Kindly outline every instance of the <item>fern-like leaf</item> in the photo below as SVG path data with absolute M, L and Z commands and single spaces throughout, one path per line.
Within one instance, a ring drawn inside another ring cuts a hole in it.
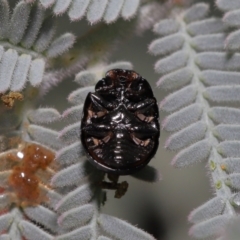
M 0 32 L 1 45 L 0 50 L 1 61 L 0 66 L 0 93 L 3 93 L 9 90 L 12 91 L 22 91 L 28 82 L 34 87 L 38 87 L 43 81 L 45 72 L 49 70 L 47 66 L 49 58 L 52 58 L 62 54 L 72 47 L 75 40 L 74 34 L 68 33 L 54 40 L 54 36 L 55 28 L 51 19 L 46 17 L 45 11 L 41 5 L 37 3 L 33 5 L 24 1 L 20 1 L 15 7 L 12 15 L 9 14 L 10 10 L 8 2 L 4 0 L 0 0 L 1 23 Z
M 20 239 L 23 237 L 27 239 L 44 239 L 49 240 L 54 238 L 52 237 L 58 233 L 57 215 L 55 211 L 55 207 L 57 203 L 61 199 L 61 195 L 49 186 L 50 179 L 54 172 L 53 166 L 49 166 L 44 170 L 38 170 L 36 174 L 41 180 L 38 187 L 41 195 L 44 196 L 45 200 L 40 200 L 38 204 L 34 204 L 28 203 L 25 207 L 18 195 L 11 187 L 11 183 L 9 178 L 14 172 L 16 170 L 20 160 L 21 159 L 12 161 L 11 156 L 16 156 L 25 144 L 36 144 L 42 148 L 50 150 L 55 154 L 55 150 L 64 146 L 57 138 L 57 132 L 49 129 L 45 126 L 39 126 L 38 124 L 44 125 L 50 122 L 56 121 L 60 119 L 60 114 L 55 109 L 45 108 L 46 109 L 30 110 L 23 111 L 25 117 L 20 122 L 19 130 L 17 131 L 11 128 L 6 130 L 10 135 L 8 140 L 7 136 L 4 140 L 6 148 L 1 152 L 0 159 L 1 159 L 0 170 L 1 186 L 4 190 L 1 196 L 0 210 L 7 213 L 1 216 L 0 223 L 1 232 L 6 232 L 5 236 L 0 236 L 12 239 Z M 14 145 L 10 144 L 11 138 L 11 130 L 14 135 L 18 139 Z M 30 150 L 26 153 L 33 158 L 37 156 L 31 156 L 31 154 L 37 154 Z M 20 182 L 19 189 L 27 187 Z M 22 170 L 22 174 L 27 174 L 27 171 Z M 29 176 L 28 181 L 33 181 Z M 35 193 L 33 192 L 29 192 L 30 195 Z M 13 113 L 17 110 L 13 109 Z M 33 200 L 38 202 L 38 199 Z
M 162 124 L 163 129 L 172 133 L 165 143 L 166 149 L 178 151 L 171 163 L 176 167 L 183 167 L 199 161 L 208 160 L 212 180 L 216 194 L 216 197 L 196 209 L 190 215 L 188 220 L 195 224 L 190 230 L 190 235 L 198 239 L 213 238 L 215 239 L 223 235 L 224 229 L 230 219 L 237 215 L 232 202 L 234 191 L 239 191 L 240 181 L 238 170 L 233 170 L 235 161 L 240 155 L 239 148 L 239 137 L 237 133 L 239 126 L 239 110 L 231 107 L 227 104 L 239 103 L 239 54 L 234 54 L 230 57 L 224 50 L 224 46 L 226 25 L 219 18 L 207 18 L 209 7 L 204 3 L 200 3 L 193 6 L 188 10 L 178 15 L 173 19 L 164 20 L 154 26 L 154 31 L 161 37 L 151 43 L 149 48 L 151 53 L 161 57 L 155 65 L 155 71 L 161 75 L 156 85 L 165 90 L 173 90 L 160 104 L 160 109 L 168 113 Z M 236 5 L 238 1 L 227 1 L 221 0 L 217 3 L 227 2 L 226 6 Z
M 230 1 L 224 0 L 217 0 L 216 3 L 216 4 L 221 11 L 225 12 L 225 13 L 223 17 L 223 21 L 227 26 L 231 28 L 232 31 L 231 32 L 226 39 L 226 47 L 228 50 L 236 52 L 236 51 L 239 52 L 240 48 L 239 38 L 240 36 L 240 16 L 239 18 L 240 12 L 240 6 L 239 1 L 235 0 Z
M 73 21 L 78 21 L 85 16 L 90 23 L 93 24 L 103 20 L 107 23 L 115 22 L 120 16 L 125 19 L 129 19 L 133 17 L 136 13 L 140 5 L 140 0 L 95 0 L 93 1 L 87 0 L 40 0 L 39 1 L 44 8 L 48 8 L 52 7 L 53 12 L 56 16 L 67 12 L 69 17 Z
M 128 239 L 135 240 L 141 239 L 142 240 L 154 240 L 154 238 L 150 235 L 135 227 L 126 222 L 111 216 L 103 214 L 101 214 L 98 220 L 100 226 L 104 232 L 112 237 L 117 239 L 128 240 Z

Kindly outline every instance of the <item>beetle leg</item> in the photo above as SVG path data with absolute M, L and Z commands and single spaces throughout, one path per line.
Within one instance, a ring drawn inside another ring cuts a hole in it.
M 108 135 L 102 138 L 99 138 L 91 137 L 92 141 L 94 145 L 94 147 L 101 145 L 107 144 L 106 143 L 112 138 L 113 134 L 110 132 L 109 132 L 106 134 Z
M 147 99 L 143 101 L 137 103 L 131 104 L 128 105 L 127 108 L 129 111 L 134 111 L 147 110 L 151 108 L 156 102 L 156 100 L 154 99 Z
M 89 135 L 99 138 L 103 138 L 104 137 L 108 134 L 111 129 L 111 127 L 107 125 L 101 124 L 91 124 L 84 126 L 82 129 L 83 131 Z
M 144 95 L 147 96 L 152 97 L 153 95 L 152 91 L 150 86 L 145 79 L 142 78 L 132 82 L 131 83 L 127 89 L 126 90 L 126 95 L 129 97 L 139 97 Z
M 89 93 L 86 99 L 87 109 L 85 110 L 86 118 L 88 119 L 95 118 L 99 118 L 105 116 L 109 111 L 109 110 L 111 111 L 112 104 L 103 99 L 102 97 L 97 94 L 93 93 Z
M 90 108 L 88 110 L 88 118 L 93 118 L 93 117 L 95 118 L 99 118 L 106 115 L 108 112 L 106 109 L 104 109 L 101 111 L 95 111 L 91 110 L 91 105 Z
M 142 139 L 142 138 L 146 139 L 147 138 L 151 138 L 151 137 L 156 135 L 157 133 L 158 135 L 158 130 L 154 124 L 149 124 L 151 125 L 142 125 L 134 126 L 130 126 L 128 129 L 132 135 L 133 134 L 138 138 Z
M 116 190 L 115 193 L 115 198 L 120 198 L 125 195 L 126 191 L 127 191 L 128 187 L 129 184 L 125 181 L 118 183 L 119 175 L 111 174 L 107 174 L 107 176 L 110 181 L 111 182 L 102 181 L 101 186 L 103 189 L 107 189 Z
M 106 143 L 111 139 L 112 135 L 112 133 L 109 133 L 109 134 L 101 140 L 105 143 Z
M 107 110 L 112 110 L 114 109 L 114 105 L 111 103 L 105 100 L 99 95 L 96 93 L 89 93 L 88 98 L 89 96 L 91 100 L 94 105 L 95 106 L 100 109 L 105 108 Z
M 111 182 L 116 182 L 117 184 L 119 177 L 119 175 L 109 173 L 108 172 L 107 177 Z
M 133 104 L 132 106 L 128 106 L 128 109 L 135 112 L 135 115 L 141 120 L 145 122 L 151 122 L 154 118 L 155 117 L 153 111 L 153 107 L 156 103 L 156 100 L 154 99 L 147 99 L 144 101 L 142 101 L 138 103 Z
M 135 143 L 137 145 L 139 145 L 143 147 L 149 146 L 147 145 L 149 144 L 151 139 L 149 138 L 145 140 L 142 140 L 138 138 L 133 134 L 130 134 L 130 135 L 132 139 Z
M 141 120 L 146 122 L 150 122 L 155 118 L 152 116 L 147 116 L 141 113 L 136 113 L 137 117 Z

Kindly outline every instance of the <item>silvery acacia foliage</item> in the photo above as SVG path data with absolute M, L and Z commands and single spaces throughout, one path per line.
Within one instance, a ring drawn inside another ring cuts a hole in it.
M 85 16 L 90 23 L 95 23 L 103 20 L 107 23 L 111 23 L 117 20 L 117 18 L 121 17 L 125 19 L 130 19 L 135 15 L 140 4 L 140 0 L 99 0 L 97 1 L 85 0 L 40 0 L 39 1 L 44 8 L 52 8 L 52 10 L 55 15 L 59 15 L 67 12 L 68 16 L 73 21 L 77 21 L 81 19 Z M 28 0 L 28 2 L 35 2 L 35 0 Z
M 48 70 L 46 66 L 48 60 L 66 52 L 73 45 L 75 38 L 73 34 L 67 33 L 55 39 L 54 38 L 55 29 L 53 21 L 51 18 L 46 18 L 45 11 L 41 6 L 37 4 L 33 7 L 24 1 L 21 1 L 16 5 L 12 14 L 10 14 L 10 8 L 7 0 L 0 0 L 0 40 L 1 38 L 0 55 L 1 62 L 0 65 L 0 92 L 2 93 L 8 90 L 17 91 L 21 91 L 28 82 L 34 87 L 38 87 L 42 82 L 44 78 L 44 72 Z
M 85 96 L 108 69 L 116 67 L 131 69 L 132 65 L 127 62 L 121 62 L 111 65 L 89 63 L 87 70 L 78 73 L 75 80 L 81 87 L 69 95 L 69 101 L 73 106 L 65 111 L 62 116 L 55 109 L 47 108 L 34 109 L 28 90 L 34 88 L 39 90 L 46 89 L 58 81 L 59 73 L 66 76 L 65 69 L 54 69 L 54 63 L 64 62 L 65 58 L 61 58 L 73 45 L 75 38 L 70 32 L 54 39 L 53 17 L 46 18 L 45 8 L 49 8 L 48 12 L 57 15 L 67 13 L 71 20 L 80 20 L 84 15 L 90 23 L 104 22 L 109 23 L 121 18 L 120 25 L 103 25 L 77 43 L 78 48 L 73 49 L 88 63 L 90 53 L 96 62 L 109 54 L 110 47 L 130 32 L 136 33 L 138 28 L 147 28 L 155 19 L 157 5 L 144 4 L 149 1 L 129 0 L 27 0 L 17 1 L 14 9 L 10 11 L 7 0 L 0 0 L 0 93 L 11 91 L 19 91 L 26 92 L 26 99 L 17 109 L 1 112 L 0 119 L 0 133 L 1 163 L 0 182 L 4 188 L 11 170 L 3 161 L 8 153 L 15 153 L 17 149 L 9 149 L 4 146 L 7 133 L 19 135 L 24 141 L 37 143 L 56 152 L 56 162 L 61 168 L 51 179 L 51 184 L 54 189 L 47 188 L 42 184 L 41 189 L 46 192 L 49 201 L 34 207 L 19 208 L 12 203 L 8 192 L 2 193 L 0 199 L 0 210 L 5 210 L 0 217 L 1 239 L 19 239 L 23 238 L 36 240 L 65 239 L 96 239 L 100 240 L 119 239 L 133 240 L 154 238 L 150 235 L 122 220 L 101 213 L 100 209 L 104 192 L 98 187 L 103 175 L 86 162 L 79 139 L 80 114 Z M 197 208 L 190 214 L 189 219 L 193 224 L 189 235 L 199 239 L 231 240 L 239 236 L 239 217 L 237 213 L 240 202 L 240 133 L 240 111 L 237 107 L 240 101 L 239 68 L 240 54 L 236 53 L 239 48 L 239 12 L 240 6 L 238 0 L 217 0 L 216 4 L 223 13 L 223 18 L 214 17 L 207 4 L 202 3 L 192 6 L 189 10 L 173 11 L 172 17 L 155 24 L 154 31 L 160 38 L 151 43 L 149 52 L 160 57 L 154 68 L 160 75 L 158 86 L 172 92 L 160 104 L 160 108 L 169 114 L 162 124 L 163 128 L 171 133 L 165 145 L 167 149 L 178 151 L 172 162 L 175 167 L 183 167 L 199 161 L 206 160 L 215 192 L 215 196 L 209 201 Z M 159 178 L 157 171 L 148 166 L 141 172 L 133 176 L 145 181 L 154 182 Z M 47 123 L 60 120 L 70 122 L 60 133 L 47 127 Z M 103 50 L 97 53 L 95 47 L 96 40 Z M 49 168 L 46 174 L 50 177 L 54 170 Z M 137 16 L 134 21 L 123 21 L 132 17 Z M 166 16 L 168 7 L 163 3 Z
M 32 142 L 40 145 L 55 152 L 57 157 L 56 161 L 62 169 L 51 178 L 55 170 L 49 167 L 45 174 L 44 181 L 40 186 L 42 192 L 46 194 L 48 201 L 35 206 L 20 207 L 12 201 L 11 192 L 5 191 L 0 194 L 0 230 L 1 234 L 0 239 L 12 239 L 16 240 L 24 238 L 38 240 L 63 239 L 133 239 L 154 239 L 151 235 L 119 219 L 100 213 L 99 208 L 104 195 L 98 185 L 103 175 L 88 165 L 84 158 L 81 146 L 79 142 L 80 110 L 86 91 L 93 88 L 94 81 L 84 83 L 81 89 L 72 93 L 69 99 L 75 106 L 65 112 L 63 118 L 56 109 L 44 108 L 35 109 L 34 103 L 40 91 L 40 94 L 56 83 L 63 76 L 70 73 L 65 73 L 63 69 L 55 69 L 54 64 L 60 61 L 64 62 L 65 58 L 61 58 L 73 45 L 76 39 L 72 33 L 66 33 L 54 39 L 55 26 L 51 15 L 47 17 L 42 1 L 16 1 L 15 9 L 10 8 L 7 0 L 0 0 L 0 94 L 6 94 L 10 91 L 20 91 L 24 97 L 24 101 L 17 103 L 10 109 L 1 107 L 0 124 L 0 167 L 0 188 L 7 189 L 8 178 L 12 171 L 12 166 L 5 161 L 9 154 L 15 154 L 18 150 L 7 145 L 8 137 L 19 136 L 22 142 Z M 122 39 L 117 28 L 124 25 L 124 20 L 114 28 L 106 25 L 88 35 L 87 41 L 82 41 L 80 47 L 82 54 L 89 53 L 97 59 L 94 53 L 95 44 L 90 39 L 96 40 L 107 53 L 108 48 L 118 40 Z M 121 13 L 124 18 L 132 17 L 136 12 L 139 1 L 123 1 L 121 7 L 117 1 L 109 1 L 108 5 L 104 5 L 106 10 L 111 6 L 118 6 L 114 15 L 109 16 L 113 22 Z M 153 4 L 149 7 L 145 5 L 141 10 L 136 21 L 130 22 L 128 30 L 140 27 L 146 28 L 153 20 L 150 16 Z M 157 171 L 148 166 L 143 172 L 138 173 L 134 177 L 151 182 L 159 180 Z M 69 117 L 72 121 L 60 134 L 56 131 L 48 128 L 46 124 L 56 121 L 62 120 Z M 95 76 L 95 71 L 86 71 L 92 76 L 86 80 L 95 80 L 100 77 L 107 67 L 98 67 L 96 71 L 101 73 Z M 88 10 L 96 9 L 91 16 L 98 14 L 99 1 L 90 1 Z M 115 66 L 130 68 L 132 64 L 126 63 L 119 63 Z M 142 15 L 149 16 L 148 21 L 141 22 Z M 99 39 L 98 31 L 106 33 Z M 57 1 L 62 4 L 71 1 Z M 99 17 L 106 21 L 106 15 Z M 83 56 L 86 62 L 90 58 Z M 51 181 L 51 188 L 47 187 Z
M 36 207 L 30 206 L 21 208 L 14 204 L 11 191 L 5 190 L 0 196 L 0 210 L 2 213 L 0 219 L 0 231 L 5 233 L 0 236 L 1 239 L 22 239 L 23 236 L 27 239 L 52 239 L 52 234 L 58 231 L 57 221 L 57 216 L 54 210 L 57 203 L 61 198 L 61 195 L 47 186 L 54 170 L 51 167 L 46 170 L 45 181 L 47 182 L 42 182 L 40 186 L 41 192 L 45 194 L 48 200 L 45 204 L 40 204 Z M 7 113 L 1 115 L 1 144 L 0 145 L 1 149 L 0 158 L 1 163 L 0 180 L 1 178 L 0 184 L 1 188 L 8 189 L 8 178 L 12 172 L 12 164 L 7 161 L 9 154 L 16 154 L 17 149 L 9 149 L 6 143 L 8 134 L 14 134 L 21 137 L 23 141 L 35 143 L 53 151 L 54 152 L 63 147 L 61 141 L 56 139 L 59 132 L 47 129 L 44 125 L 52 121 L 60 120 L 60 114 L 55 109 L 45 108 L 46 109 L 30 110 L 26 111 L 24 119 L 19 122 L 19 117 L 16 113 L 6 114 Z M 16 122 L 10 122 L 7 129 L 2 129 L 2 127 L 7 125 L 2 120 L 2 119 L 18 119 L 17 127 L 20 123 L 20 127 L 19 131 L 12 131 L 12 129 L 16 129 Z M 45 230 L 39 229 L 39 225 L 46 229 Z
M 44 9 L 39 5 L 32 6 L 24 1 L 19 1 L 14 8 L 11 14 L 9 5 L 7 0 L 0 0 L 0 50 L 1 54 L 0 69 L 0 93 L 3 94 L 9 91 L 22 91 L 24 95 L 25 100 L 12 109 L 7 109 L 1 106 L 0 125 L 1 152 L 0 156 L 1 162 L 1 170 L 0 175 L 2 188 L 7 189 L 8 176 L 12 173 L 12 167 L 6 160 L 10 154 L 16 154 L 17 149 L 10 149 L 8 143 L 8 137 L 18 137 L 23 141 L 37 143 L 54 152 L 58 149 L 63 146 L 56 138 L 58 133 L 45 127 L 44 124 L 60 118 L 60 114 L 54 109 L 47 109 L 31 110 L 34 97 L 30 90 L 37 87 L 43 83 L 45 74 L 48 70 L 48 60 L 65 52 L 73 45 L 75 38 L 72 34 L 68 33 L 54 39 L 54 26 L 52 20 L 46 18 Z M 32 207 L 20 208 L 14 204 L 11 194 L 8 190 L 1 193 L 0 209 L 2 213 L 0 219 L 1 239 L 22 239 L 23 236 L 27 239 L 47 239 L 51 238 L 51 234 L 57 232 L 56 215 L 54 211 L 54 207 L 61 197 L 57 192 L 46 187 L 45 182 L 40 185 L 41 191 L 45 193 L 49 200 L 46 205 L 40 205 L 36 207 Z M 53 170 L 50 167 L 46 172 L 46 179 L 50 180 Z M 44 230 L 39 229 L 39 225 L 46 229 Z M 28 88 L 28 91 L 23 91 L 24 88 Z
M 154 32 L 160 36 L 151 43 L 149 49 L 152 54 L 160 57 L 155 66 L 155 71 L 161 75 L 156 85 L 165 90 L 171 90 L 171 94 L 161 101 L 159 108 L 169 114 L 162 122 L 162 128 L 171 133 L 165 144 L 168 150 L 178 151 L 172 161 L 172 165 L 179 168 L 201 161 L 206 160 L 215 193 L 215 197 L 194 210 L 189 214 L 189 220 L 193 225 L 190 230 L 189 234 L 198 239 L 236 239 L 234 233 L 230 230 L 237 229 L 236 224 L 240 222 L 238 218 L 234 224 L 234 219 L 238 215 L 240 182 L 240 109 L 231 105 L 240 101 L 240 76 L 239 67 L 240 55 L 234 52 L 228 53 L 225 49 L 225 42 L 227 49 L 234 50 L 239 49 L 239 40 L 236 36 L 239 32 L 232 32 L 225 41 L 228 26 L 224 23 L 236 27 L 239 22 L 239 10 L 232 10 L 240 7 L 239 1 L 229 1 L 219 0 L 216 5 L 228 12 L 222 19 L 210 15 L 209 5 L 203 3 L 199 3 L 186 10 L 174 14 L 176 18 L 171 18 L 161 21 L 154 26 Z
M 70 124 L 61 131 L 59 137 L 67 146 L 58 151 L 56 159 L 57 163 L 61 166 L 62 170 L 55 174 L 52 180 L 52 186 L 56 188 L 67 188 L 69 189 L 56 206 L 56 210 L 58 215 L 58 224 L 61 229 L 60 234 L 56 239 L 106 239 L 103 237 L 109 237 L 115 239 L 138 240 L 153 239 L 153 237 L 139 229 L 119 219 L 99 213 L 99 209 L 103 201 L 104 193 L 98 186 L 103 177 L 103 173 L 95 169 L 86 161 L 86 157 L 81 143 L 79 133 L 82 108 L 87 94 L 94 91 L 94 87 L 97 81 L 103 77 L 108 70 L 115 68 L 132 69 L 132 65 L 127 62 L 119 62 L 109 65 L 98 65 L 90 68 L 77 74 L 75 80 L 80 86 L 80 88 L 71 93 L 68 98 L 69 102 L 74 105 L 63 113 L 63 119 L 70 121 Z M 157 170 L 148 166 L 147 168 L 132 176 L 146 181 L 153 182 L 159 180 Z
M 231 27 L 231 32 L 226 39 L 226 49 L 230 51 L 239 51 L 240 47 L 239 39 L 240 35 L 240 16 L 239 18 L 240 12 L 240 2 L 236 0 L 229 1 L 223 0 L 217 0 L 216 3 L 219 9 L 225 13 L 223 17 L 223 21 L 230 29 Z

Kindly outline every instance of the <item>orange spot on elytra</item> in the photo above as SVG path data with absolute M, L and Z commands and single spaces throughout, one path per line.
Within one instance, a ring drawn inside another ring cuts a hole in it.
M 11 190 L 15 193 L 16 197 L 16 202 L 22 206 L 38 204 L 44 200 L 44 198 L 41 193 L 39 185 L 42 181 L 36 176 L 37 170 L 45 170 L 52 162 L 55 156 L 53 152 L 39 145 L 31 143 L 26 143 L 22 149 L 15 154 L 10 154 L 10 159 L 14 161 L 18 160 L 18 165 L 14 166 L 11 174 L 9 177 L 8 182 Z

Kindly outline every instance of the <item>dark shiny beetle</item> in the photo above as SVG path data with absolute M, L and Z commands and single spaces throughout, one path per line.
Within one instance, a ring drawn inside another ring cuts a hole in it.
M 81 125 L 81 138 L 82 144 L 86 151 L 90 162 L 99 169 L 109 173 L 115 173 L 121 175 L 126 175 L 137 171 L 149 163 L 155 154 L 159 144 L 159 137 L 160 133 L 158 120 L 159 116 L 158 107 L 151 88 L 148 82 L 138 74 L 130 70 L 114 69 L 107 72 L 105 77 L 96 84 L 94 93 L 89 93 L 86 98 L 83 110 L 83 115 Z

